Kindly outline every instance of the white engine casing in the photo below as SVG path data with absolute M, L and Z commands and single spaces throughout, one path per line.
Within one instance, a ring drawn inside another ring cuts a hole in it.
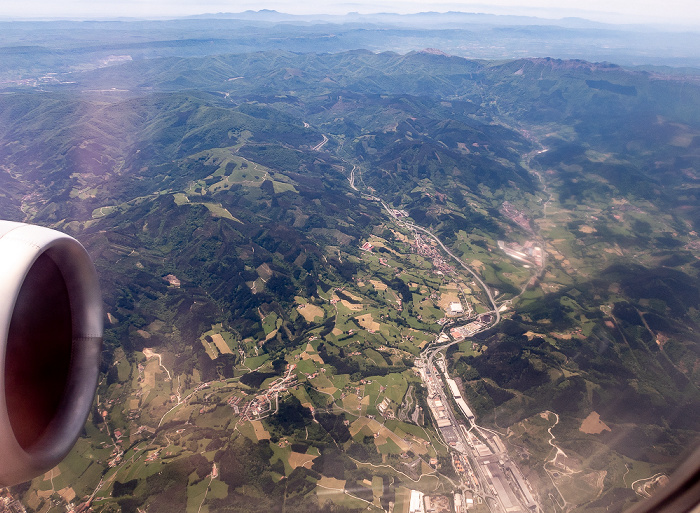
M 93 402 L 99 371 L 103 330 L 102 303 L 96 271 L 88 254 L 80 243 L 68 235 L 42 227 L 0 220 L 0 486 L 8 486 L 28 480 L 45 472 L 60 462 L 73 447 L 83 428 Z

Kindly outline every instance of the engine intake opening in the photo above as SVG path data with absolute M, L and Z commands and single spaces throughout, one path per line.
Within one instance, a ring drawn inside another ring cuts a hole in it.
M 63 276 L 59 268 L 47 254 L 39 256 L 30 269 L 20 289 L 10 324 L 6 349 L 5 376 L 6 403 L 11 426 L 17 441 L 24 450 L 28 450 L 40 437 L 57 413 L 66 389 L 69 375 L 73 340 L 71 310 L 68 290 Z

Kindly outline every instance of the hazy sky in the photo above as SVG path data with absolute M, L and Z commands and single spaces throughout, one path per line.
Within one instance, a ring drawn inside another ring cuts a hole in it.
M 317 13 L 340 14 L 355 11 L 363 13 L 384 12 L 406 13 L 428 11 L 454 11 L 530 15 L 552 18 L 575 16 L 602 21 L 629 23 L 645 22 L 676 23 L 700 27 L 700 5 L 697 0 L 488 0 L 477 3 L 466 3 L 438 0 L 406 1 L 384 0 L 364 0 L 344 2 L 332 2 L 317 0 L 246 0 L 236 1 L 214 0 L 0 0 L 0 17 L 98 17 L 121 16 L 148 17 L 175 16 L 219 12 L 239 12 L 250 9 L 256 10 L 266 8 L 294 14 L 312 14 Z

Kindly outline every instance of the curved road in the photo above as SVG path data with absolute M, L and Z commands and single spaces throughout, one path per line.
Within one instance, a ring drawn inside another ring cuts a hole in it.
M 393 219 L 407 228 L 423 232 L 438 243 L 445 253 L 458 262 L 462 268 L 470 273 L 483 289 L 487 296 L 490 302 L 496 317 L 491 327 L 497 325 L 501 319 L 500 313 L 490 288 L 488 287 L 477 273 L 468 266 L 458 257 L 448 249 L 438 237 L 428 230 L 413 223 L 401 221 L 397 218 L 389 207 L 384 201 L 380 200 L 381 204 Z

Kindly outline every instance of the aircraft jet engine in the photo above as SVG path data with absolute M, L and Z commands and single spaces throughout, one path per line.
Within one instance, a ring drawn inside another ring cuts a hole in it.
M 102 304 L 96 271 L 84 247 L 72 237 L 50 229 L 14 222 L 0 221 L 0 487 L 21 483 L 45 472 L 60 462 L 72 448 L 83 428 L 93 402 L 98 376 L 103 333 Z

